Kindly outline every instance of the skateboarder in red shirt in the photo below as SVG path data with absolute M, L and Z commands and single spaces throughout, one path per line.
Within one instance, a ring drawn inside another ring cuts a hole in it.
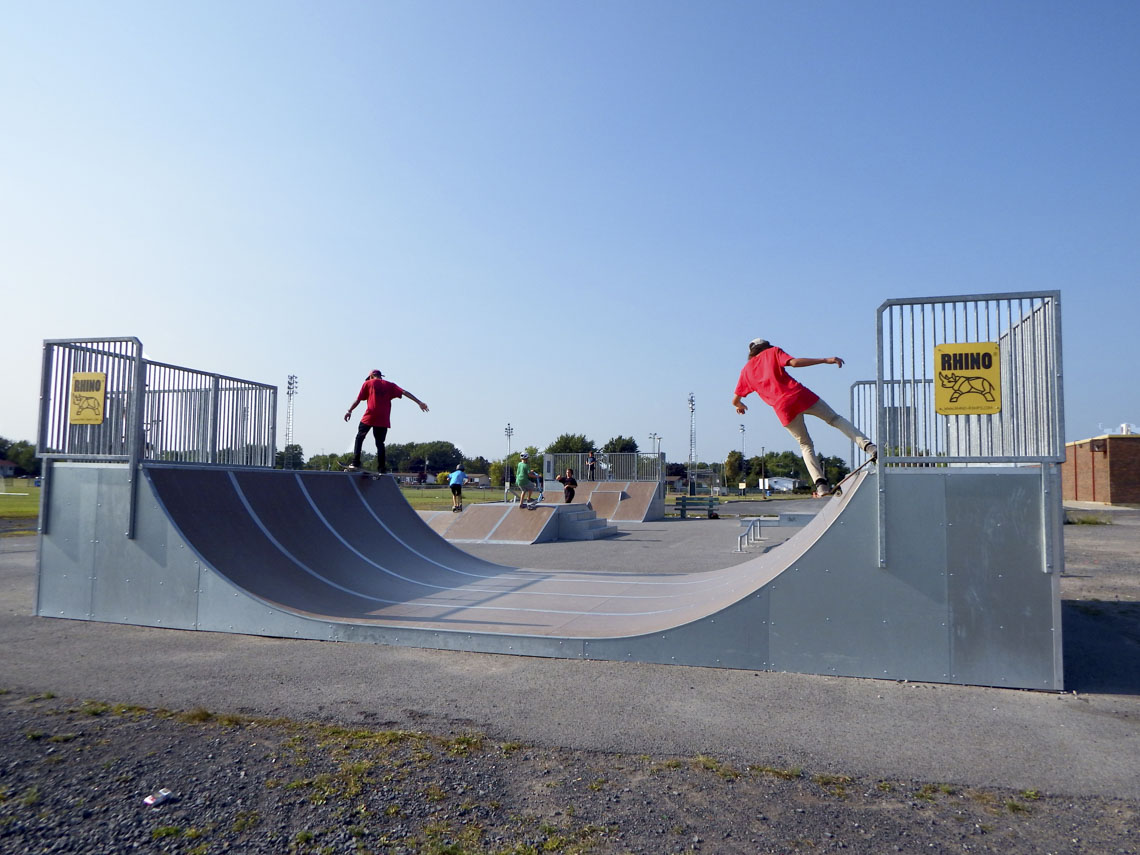
M 391 403 L 393 399 L 407 397 L 414 401 L 424 413 L 429 411 L 428 405 L 406 390 L 385 379 L 379 370 L 373 370 L 363 384 L 356 398 L 343 417 L 346 422 L 350 420 L 353 411 L 360 402 L 367 402 L 365 412 L 359 424 L 354 446 L 353 459 L 348 471 L 362 470 L 361 455 L 364 438 L 371 429 L 377 447 L 377 471 L 381 474 L 386 473 L 385 440 L 390 424 Z
M 804 415 L 809 414 L 821 419 L 842 432 L 856 443 L 872 459 L 876 458 L 877 448 L 847 420 L 838 414 L 817 395 L 786 372 L 785 367 L 799 368 L 823 364 L 832 364 L 842 367 L 844 361 L 838 357 L 816 358 L 795 358 L 763 339 L 754 339 L 749 345 L 749 359 L 740 374 L 733 401 L 736 412 L 742 415 L 748 410 L 742 399 L 753 391 L 773 408 L 781 422 L 798 442 L 806 465 L 814 482 L 814 496 L 819 497 L 830 495 L 832 490 L 826 479 L 805 424 Z

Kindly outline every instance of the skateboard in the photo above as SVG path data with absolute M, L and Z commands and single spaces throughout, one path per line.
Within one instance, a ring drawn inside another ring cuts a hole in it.
M 832 488 L 830 495 L 842 495 L 842 485 L 855 476 L 858 472 L 871 463 L 876 461 L 878 458 L 870 458 L 851 471 Z
M 357 474 L 375 481 L 383 477 L 386 473 L 373 472 L 360 468 L 342 467 L 342 472 L 353 474 Z

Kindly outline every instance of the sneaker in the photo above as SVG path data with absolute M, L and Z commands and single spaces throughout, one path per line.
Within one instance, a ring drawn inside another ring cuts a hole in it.
M 824 479 L 818 479 L 815 484 L 815 488 L 813 494 L 813 498 L 824 498 L 832 495 L 832 489 Z
M 877 459 L 877 446 L 871 442 L 864 450 L 868 457 L 871 462 L 875 462 Z
M 345 471 L 354 472 L 359 471 L 363 471 L 363 467 L 359 464 L 354 463 L 345 467 Z

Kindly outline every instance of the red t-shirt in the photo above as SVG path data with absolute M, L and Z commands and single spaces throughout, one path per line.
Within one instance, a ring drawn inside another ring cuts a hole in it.
M 361 420 L 364 425 L 390 428 L 391 400 L 404 396 L 404 390 L 395 384 L 381 378 L 372 378 L 365 381 L 360 390 L 357 400 L 367 402 L 366 410 Z
M 778 347 L 767 348 L 747 362 L 741 372 L 735 392 L 742 398 L 753 391 L 774 410 L 784 426 L 819 400 L 817 395 L 786 372 L 785 367 L 792 357 Z

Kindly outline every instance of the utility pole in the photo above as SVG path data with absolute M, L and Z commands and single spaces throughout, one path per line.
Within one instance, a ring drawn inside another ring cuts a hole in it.
M 294 399 L 298 389 L 298 379 L 296 374 L 289 374 L 287 380 L 287 405 L 285 447 L 283 462 L 283 469 L 292 469 L 292 447 L 294 443 L 293 436 L 294 412 Z
M 507 440 L 507 454 L 504 460 L 503 472 L 504 482 L 504 502 L 509 494 L 510 473 L 509 472 L 509 460 L 511 453 L 511 440 L 514 430 L 509 422 L 505 429 L 505 433 Z
M 695 416 L 695 397 L 692 392 L 688 397 L 688 403 L 690 415 L 690 438 L 689 461 L 689 495 L 696 495 L 694 477 L 694 471 L 696 463 L 696 439 Z

